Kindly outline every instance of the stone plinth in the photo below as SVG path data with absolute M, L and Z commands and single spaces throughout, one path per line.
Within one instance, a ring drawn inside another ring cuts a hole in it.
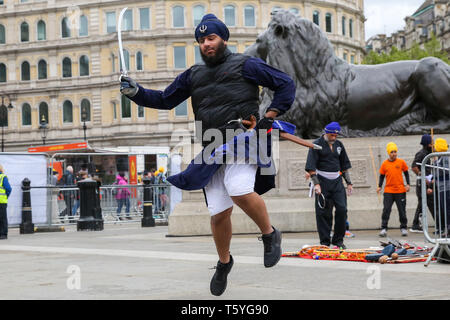
M 404 159 L 410 168 L 416 152 L 420 150 L 420 135 L 406 136 L 358 138 L 344 138 L 340 139 L 344 144 L 352 164 L 351 177 L 354 184 L 354 194 L 348 198 L 348 220 L 352 230 L 379 229 L 381 224 L 382 204 L 383 196 L 376 193 L 380 164 L 387 159 L 386 144 L 391 141 L 395 142 L 399 148 L 398 157 Z M 308 198 L 309 191 L 308 184 L 304 177 L 304 169 L 308 149 L 287 141 L 280 141 L 278 151 L 279 157 L 275 157 L 278 170 L 276 181 L 276 188 L 267 193 L 263 196 L 270 215 L 272 224 L 284 232 L 316 231 L 316 225 L 314 209 L 314 198 Z M 202 190 L 189 192 L 183 190 L 183 201 L 177 205 L 169 218 L 168 236 L 203 235 L 210 235 L 210 217 L 204 201 Z M 233 234 L 246 233 L 259 233 L 259 229 L 247 215 L 235 205 L 232 216 Z M 408 226 L 411 225 L 417 204 L 417 198 L 415 193 L 416 175 L 409 169 L 411 181 L 411 190 L 407 195 L 407 206 Z M 394 203 L 388 228 L 399 228 L 398 212 Z M 442 137 L 450 141 L 450 134 L 435 136 Z

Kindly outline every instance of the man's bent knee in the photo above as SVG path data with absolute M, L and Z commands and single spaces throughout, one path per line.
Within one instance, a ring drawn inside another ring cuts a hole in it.
M 212 216 L 211 217 L 211 223 L 214 224 L 219 224 L 225 220 L 229 219 L 231 216 L 232 211 L 233 207 L 231 207 L 219 213 Z

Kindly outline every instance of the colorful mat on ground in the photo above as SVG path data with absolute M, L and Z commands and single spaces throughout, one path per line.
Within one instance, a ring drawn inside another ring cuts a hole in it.
M 351 261 L 366 262 L 391 263 L 401 263 L 424 262 L 427 260 L 432 248 L 424 247 L 419 247 L 415 245 L 401 242 L 394 240 L 389 243 L 382 243 L 384 248 L 379 247 L 364 249 L 343 249 L 335 248 L 333 249 L 326 246 L 313 246 L 305 245 L 300 251 L 294 252 L 286 252 L 282 254 L 282 257 L 295 257 L 308 259 L 321 260 Z

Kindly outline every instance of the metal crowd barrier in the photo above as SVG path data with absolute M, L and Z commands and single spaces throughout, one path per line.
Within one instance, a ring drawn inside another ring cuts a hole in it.
M 439 260 L 449 261 L 450 253 L 450 240 L 449 236 L 450 230 L 450 152 L 430 153 L 425 157 L 421 165 L 422 211 L 422 222 L 424 235 L 427 241 L 435 245 L 424 266 L 428 266 L 433 257 Z M 431 169 L 431 174 L 426 176 L 426 168 Z M 428 211 L 433 219 L 431 224 L 428 219 Z
M 100 204 L 104 223 L 131 223 L 136 222 L 140 223 L 143 216 L 144 190 L 144 185 L 104 185 L 100 186 Z M 80 194 L 79 187 L 44 186 L 32 186 L 30 192 L 32 193 L 39 189 L 47 189 L 47 200 L 46 204 L 47 212 L 47 224 L 55 226 L 76 223 L 80 217 Z M 167 222 L 170 211 L 170 185 L 163 184 L 159 185 L 151 185 L 153 197 L 152 207 L 153 211 L 153 217 L 156 222 L 163 223 Z M 122 199 L 122 205 L 121 212 L 118 214 L 119 198 L 118 193 L 122 190 L 129 190 L 124 194 L 130 194 Z M 33 202 L 31 206 L 33 209 Z

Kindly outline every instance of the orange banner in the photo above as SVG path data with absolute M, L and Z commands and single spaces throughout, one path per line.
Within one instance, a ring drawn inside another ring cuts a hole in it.
M 134 185 L 135 185 L 138 183 L 137 172 L 137 159 L 136 155 L 131 155 L 128 157 L 129 163 L 129 184 Z M 137 194 L 137 192 L 136 188 L 133 188 L 131 191 L 132 197 L 136 198 Z
M 28 148 L 28 152 L 32 153 L 35 152 L 53 152 L 69 150 L 84 149 L 88 148 L 87 147 L 87 142 L 82 142 L 78 143 L 74 143 L 58 145 L 53 145 L 36 147 L 32 147 Z

